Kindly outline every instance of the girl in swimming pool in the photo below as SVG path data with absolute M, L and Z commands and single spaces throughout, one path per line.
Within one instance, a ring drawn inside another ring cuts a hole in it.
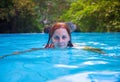
M 73 45 L 71 39 L 71 35 L 70 30 L 67 24 L 62 22 L 57 22 L 59 23 L 55 23 L 51 29 L 50 29 L 48 42 L 47 43 L 45 47 L 46 48 L 60 48 L 61 49 L 62 48 L 73 47 Z M 82 47 L 74 44 L 74 48 L 78 49 L 82 49 L 95 52 L 100 53 L 104 54 L 102 53 L 104 53 L 101 49 L 97 48 L 90 47 L 88 46 L 84 46 Z
M 47 43 L 45 47 L 46 48 L 62 48 L 73 47 L 73 45 L 71 39 L 71 35 L 70 30 L 66 23 L 60 22 L 56 23 L 55 23 L 51 29 L 50 29 L 48 42 Z

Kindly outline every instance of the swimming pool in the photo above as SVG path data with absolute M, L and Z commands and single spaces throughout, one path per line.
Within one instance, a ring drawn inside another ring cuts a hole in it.
M 120 82 L 120 63 L 119 65 L 120 59 L 120 33 L 72 33 L 72 42 L 78 44 L 76 45 L 85 46 L 91 46 L 97 48 L 104 49 L 102 50 L 106 52 L 106 54 L 101 54 L 93 52 L 75 48 L 65 49 L 47 49 L 37 50 L 30 52 L 23 53 L 18 55 L 10 56 L 5 57 L 0 59 L 0 82 Z M 48 35 L 46 34 L 40 33 L 36 33 L 28 34 L 30 33 L 26 34 L 0 34 L 0 56 L 2 56 L 18 51 L 22 51 L 27 50 L 33 48 L 42 48 L 47 42 Z

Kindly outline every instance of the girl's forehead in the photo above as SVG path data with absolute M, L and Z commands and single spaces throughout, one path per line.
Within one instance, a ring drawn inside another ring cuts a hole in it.
M 63 28 L 58 28 L 60 29 L 56 29 L 54 33 L 55 34 L 68 34 L 67 30 Z

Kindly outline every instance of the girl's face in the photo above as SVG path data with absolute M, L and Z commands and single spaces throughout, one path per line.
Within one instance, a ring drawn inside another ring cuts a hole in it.
M 54 33 L 52 37 L 52 41 L 54 45 L 55 48 L 66 48 L 68 44 L 69 40 L 70 42 L 70 37 L 66 29 L 62 28 L 58 28 L 60 29 L 57 29 Z

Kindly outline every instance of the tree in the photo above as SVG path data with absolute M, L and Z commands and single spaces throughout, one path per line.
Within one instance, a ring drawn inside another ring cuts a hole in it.
M 0 4 L 0 12 L 1 10 L 0 17 L 0 21 L 3 23 L 0 23 L 0 26 L 2 30 L 1 29 L 0 33 L 4 32 L 4 33 L 8 32 L 6 33 L 24 32 L 41 32 L 46 24 L 51 24 L 57 21 L 59 21 L 59 17 L 68 9 L 69 9 L 69 7 L 73 0 L 2 0 Z
M 119 31 L 120 31 L 120 16 L 119 12 L 120 12 L 119 6 L 120 8 L 120 4 L 119 0 L 86 0 L 88 1 L 84 0 L 77 0 L 76 2 L 72 3 L 70 8 L 66 13 L 62 15 L 60 19 L 65 21 L 69 21 L 70 20 L 76 24 L 77 24 L 78 28 L 77 27 L 77 31 L 81 31 L 80 30 L 84 32 L 95 32 L 93 31 L 102 32 Z
M 2 12 L 0 15 L 0 21 L 3 23 L 0 23 L 2 31 L 1 29 L 1 32 L 6 32 L 10 33 L 10 32 L 14 33 L 19 32 L 37 32 L 35 31 L 39 32 L 41 29 L 39 25 L 38 26 L 39 21 L 38 23 L 37 18 L 38 16 L 34 9 L 36 5 L 32 0 L 2 0 L 0 6 L 1 6 L 0 9 Z
M 43 23 L 47 24 L 51 24 L 57 21 L 59 21 L 59 17 L 67 10 L 69 9 L 70 5 L 72 2 L 73 1 L 67 0 L 37 0 L 39 1 L 36 0 L 35 1 L 38 5 L 39 6 L 35 9 L 40 12 L 38 12 L 41 16 L 40 17 L 40 21 Z

